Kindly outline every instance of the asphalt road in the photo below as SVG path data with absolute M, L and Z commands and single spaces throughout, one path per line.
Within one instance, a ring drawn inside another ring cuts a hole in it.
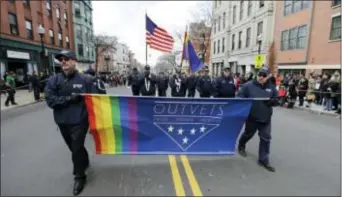
M 89 182 L 81 196 L 174 196 L 178 195 L 231 196 L 341 196 L 341 153 L 340 120 L 331 116 L 319 115 L 304 111 L 276 108 L 272 124 L 273 136 L 271 152 L 271 161 L 276 168 L 276 173 L 268 172 L 256 164 L 258 143 L 257 135 L 248 145 L 249 157 L 245 158 L 238 156 L 225 157 L 165 156 L 105 156 L 95 155 L 91 135 L 87 137 L 86 143 L 91 159 L 91 167 L 89 171 Z M 9 110 L 1 113 L 1 196 L 71 196 L 73 183 L 71 158 L 68 150 L 53 120 L 52 111 L 43 103 Z M 110 93 L 123 95 L 130 94 L 126 87 L 110 89 Z

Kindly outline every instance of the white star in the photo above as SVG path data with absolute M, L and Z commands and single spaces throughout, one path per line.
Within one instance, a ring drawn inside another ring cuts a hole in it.
M 183 134 L 183 129 L 181 127 L 178 131 L 178 134 L 181 135 Z
M 187 144 L 188 143 L 188 139 L 189 138 L 185 137 L 181 140 L 183 140 L 183 144 Z
M 200 129 L 201 132 L 205 132 L 206 129 L 203 125 Z
M 168 129 L 169 132 L 173 132 L 173 128 L 174 129 L 172 125 L 171 124 L 168 128 Z
M 196 130 L 194 128 L 190 130 L 191 135 L 195 135 Z

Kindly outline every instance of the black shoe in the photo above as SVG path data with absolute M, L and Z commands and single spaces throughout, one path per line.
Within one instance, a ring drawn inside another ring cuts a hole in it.
M 246 149 L 240 148 L 239 147 L 238 151 L 241 156 L 246 157 L 247 157 L 247 154 L 245 150 Z
M 258 164 L 263 167 L 267 170 L 271 172 L 275 172 L 275 168 L 269 164 L 264 163 L 259 161 Z
M 6 107 L 10 106 L 8 105 L 10 104 L 5 104 Z
M 80 194 L 83 190 L 86 184 L 86 177 L 85 177 L 81 179 L 75 179 L 74 187 L 73 189 L 73 193 L 75 196 Z

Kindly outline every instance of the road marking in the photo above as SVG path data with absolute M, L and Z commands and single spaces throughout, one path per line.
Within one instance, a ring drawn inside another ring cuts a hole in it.
M 184 169 L 189 182 L 189 184 L 193 193 L 193 196 L 203 196 L 202 192 L 200 188 L 197 180 L 191 167 L 188 159 L 187 156 L 183 155 L 181 155 L 181 160 L 183 164 Z
M 168 156 L 171 170 L 172 174 L 173 181 L 175 190 L 176 192 L 176 196 L 186 196 L 183 183 L 181 178 L 179 170 L 177 164 L 176 157 L 174 155 L 170 155 Z

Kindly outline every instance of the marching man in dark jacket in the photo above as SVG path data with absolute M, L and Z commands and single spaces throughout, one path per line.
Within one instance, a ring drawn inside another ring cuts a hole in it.
M 189 77 L 187 79 L 187 86 L 186 84 L 188 92 L 188 97 L 195 97 L 196 93 L 196 87 L 198 79 L 198 76 L 196 76 L 196 73 L 191 73 Z
M 253 101 L 250 113 L 248 118 L 245 124 L 245 130 L 241 137 L 239 141 L 238 150 L 241 155 L 245 157 L 246 155 L 245 147 L 247 142 L 252 138 L 258 130 L 260 139 L 259 148 L 259 156 L 258 163 L 269 171 L 274 172 L 275 168 L 269 164 L 269 158 L 270 149 L 271 133 L 271 119 L 273 112 L 273 108 L 271 107 L 278 105 L 278 93 L 275 86 L 270 83 L 267 79 L 267 77 L 270 73 L 268 67 L 264 67 L 260 69 L 258 74 L 257 79 L 246 83 L 238 93 L 238 97 L 249 98 L 263 98 L 267 100 L 257 100 Z
M 186 95 L 186 79 L 185 77 L 181 75 L 181 71 L 178 67 L 176 70 L 176 74 L 172 76 L 170 80 L 171 94 L 172 97 L 185 97 Z
M 133 68 L 132 74 L 129 75 L 128 80 L 128 86 L 131 86 L 131 88 L 133 96 L 139 96 L 140 94 L 140 76 L 138 72 L 137 68 Z
M 45 90 L 46 104 L 53 109 L 54 120 L 58 126 L 65 141 L 72 154 L 74 180 L 75 180 L 73 191 L 74 195 L 77 195 L 82 192 L 86 183 L 86 170 L 89 166 L 89 159 L 87 151 L 84 146 L 85 138 L 89 127 L 86 107 L 82 96 L 73 94 L 74 93 L 78 94 L 89 93 L 96 93 L 91 80 L 83 74 L 79 73 L 76 69 L 75 64 L 76 57 L 74 53 L 70 51 L 62 51 L 54 57 L 59 60 L 62 66 L 63 72 L 49 78 Z
M 235 97 L 236 87 L 234 82 L 234 78 L 230 75 L 230 70 L 229 68 L 225 68 L 222 76 L 217 78 L 215 81 L 214 86 L 215 90 L 214 97 L 227 98 L 231 98 Z
M 200 94 L 200 97 L 209 98 L 210 98 L 213 93 L 214 88 L 213 86 L 211 77 L 209 75 L 209 70 L 207 66 L 204 66 L 204 67 L 202 71 L 203 72 L 205 73 L 201 76 L 199 78 L 197 82 L 197 89 Z
M 106 89 L 105 84 L 100 78 L 96 77 L 96 73 L 94 69 L 90 68 L 84 73 L 87 74 L 88 74 L 90 78 L 93 82 L 93 84 L 96 89 L 98 94 L 105 94 L 107 93 Z
M 145 71 L 142 78 L 140 80 L 140 92 L 142 96 L 156 96 L 156 91 L 157 77 L 153 74 L 150 71 L 150 66 L 146 65 L 145 67 Z
M 165 76 L 164 72 L 160 72 L 158 78 L 157 82 L 158 92 L 158 96 L 162 97 L 166 97 L 166 92 L 168 88 L 168 86 L 169 80 L 167 76 Z

